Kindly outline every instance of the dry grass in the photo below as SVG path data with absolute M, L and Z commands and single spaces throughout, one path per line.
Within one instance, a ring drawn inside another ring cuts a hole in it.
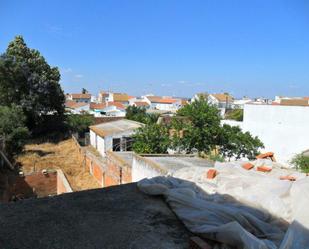
M 25 146 L 25 152 L 17 158 L 17 162 L 21 164 L 21 168 L 26 174 L 35 171 L 40 171 L 44 169 L 61 169 L 64 173 L 68 180 L 73 190 L 77 191 L 96 188 L 100 187 L 92 175 L 83 167 L 82 163 L 79 159 L 78 155 L 78 151 L 72 139 L 68 139 L 57 143 L 37 143 L 29 144 Z

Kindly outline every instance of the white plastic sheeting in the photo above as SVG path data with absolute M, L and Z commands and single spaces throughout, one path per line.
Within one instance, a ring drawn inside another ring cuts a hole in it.
M 264 161 L 274 169 L 269 173 L 258 172 L 254 169 L 248 171 L 242 168 L 240 162 L 230 163 L 219 163 L 214 166 L 220 172 L 215 179 L 207 181 L 205 168 L 196 167 L 176 172 L 173 177 L 157 177 L 143 180 L 138 183 L 139 188 L 144 192 L 151 195 L 163 195 L 173 210 L 189 229 L 200 236 L 220 243 L 215 248 L 232 248 L 232 247 L 249 249 L 304 249 L 309 248 L 309 177 L 297 172 L 286 169 L 281 169 L 279 164 Z M 295 182 L 279 180 L 279 176 L 292 175 L 298 177 Z M 262 161 L 257 161 L 253 163 L 259 165 Z

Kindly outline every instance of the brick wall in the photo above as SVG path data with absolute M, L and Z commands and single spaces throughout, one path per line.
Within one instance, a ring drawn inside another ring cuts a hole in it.
M 56 195 L 57 193 L 57 172 L 50 172 L 46 174 L 40 173 L 42 172 L 38 172 L 30 175 L 28 175 L 21 177 L 17 176 L 14 182 L 10 188 L 10 192 L 12 196 L 17 195 L 24 197 L 22 198 L 27 198 L 36 196 L 38 197 L 42 197 L 50 195 Z
M 83 164 L 85 168 L 98 182 L 102 187 L 106 187 L 110 186 L 123 184 L 132 182 L 131 166 L 115 153 L 113 152 L 107 152 L 104 160 L 99 158 L 90 151 L 85 149 L 79 145 L 76 140 L 76 145 L 79 152 L 79 158 Z

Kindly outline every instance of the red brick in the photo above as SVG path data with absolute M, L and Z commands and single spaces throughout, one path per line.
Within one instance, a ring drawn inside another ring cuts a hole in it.
M 280 180 L 284 180 L 295 181 L 296 179 L 296 177 L 290 176 L 282 176 L 281 175 Z
M 104 179 L 105 181 L 104 186 L 106 187 L 110 186 L 119 185 L 119 182 L 113 178 L 113 177 L 109 175 L 105 175 L 105 179 Z
M 215 178 L 217 174 L 217 170 L 213 169 L 209 169 L 211 170 L 208 170 L 207 175 L 207 179 L 214 179 Z
M 103 172 L 100 166 L 94 163 L 93 164 L 93 175 L 97 180 L 100 184 L 102 184 L 103 174 Z
M 246 163 L 242 165 L 243 168 L 247 170 L 252 170 L 250 169 L 254 168 L 254 165 L 250 163 Z
M 272 170 L 272 168 L 265 166 L 259 166 L 258 168 L 257 166 L 257 171 L 266 172 L 271 172 Z
M 271 157 L 275 156 L 274 155 L 274 153 L 272 152 L 269 152 L 261 154 L 255 157 L 258 159 L 263 159 Z

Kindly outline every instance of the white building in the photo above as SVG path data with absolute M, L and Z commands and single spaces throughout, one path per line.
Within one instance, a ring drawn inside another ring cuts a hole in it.
M 90 105 L 89 103 L 81 102 L 76 102 L 71 100 L 67 100 L 65 103 L 65 107 L 66 111 L 67 111 L 73 114 L 79 114 L 88 113 L 90 109 Z
M 159 96 L 155 96 L 145 95 L 147 96 L 143 96 L 143 101 L 147 102 L 149 104 L 150 108 L 151 109 L 155 110 L 170 111 L 177 111 L 182 105 L 182 100 L 180 99 L 175 99 L 170 97 L 164 96 L 163 97 Z
M 143 126 L 144 124 L 134 121 L 124 119 L 116 121 L 90 126 L 90 143 L 104 158 L 107 151 L 131 151 L 132 140 L 131 136 L 135 133 L 137 129 Z
M 201 93 L 197 93 L 199 94 L 195 94 L 191 100 L 191 102 L 195 102 L 193 101 L 198 100 L 201 98 L 203 98 L 208 101 L 208 103 L 217 107 L 220 111 L 220 114 L 223 118 L 225 114 L 227 109 L 231 109 L 234 107 L 233 103 L 234 99 L 231 95 L 223 93 L 221 94 L 215 94 Z
M 265 146 L 264 152 L 270 151 L 275 153 L 275 158 L 281 163 L 290 165 L 290 161 L 294 155 L 309 149 L 309 134 L 308 130 L 309 118 L 309 106 L 283 105 L 275 104 L 277 105 L 266 105 L 246 104 L 244 108 L 244 118 L 243 122 L 228 121 L 224 120 L 223 123 L 240 126 L 245 131 L 249 131 L 254 136 L 258 136 Z

